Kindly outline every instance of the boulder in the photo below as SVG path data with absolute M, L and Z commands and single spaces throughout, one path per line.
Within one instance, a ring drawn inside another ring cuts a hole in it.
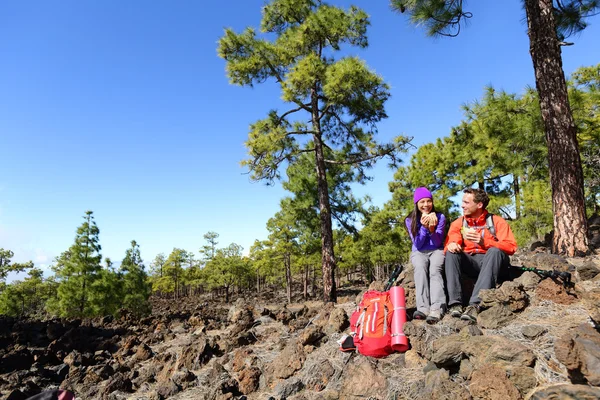
M 321 392 L 326 388 L 336 371 L 329 360 L 325 359 L 320 362 L 313 363 L 305 367 L 305 373 L 303 373 L 303 382 L 306 389 L 317 392 Z
M 582 264 L 576 267 L 577 272 L 579 276 L 579 280 L 591 280 L 600 274 L 600 267 L 594 261 L 590 259 L 586 259 Z
M 588 311 L 593 321 L 598 325 L 600 325 L 600 287 L 594 287 L 581 292 L 582 302 L 584 306 Z
M 320 326 L 311 325 L 302 331 L 299 338 L 300 343 L 304 346 L 308 345 L 312 345 L 318 342 L 321 338 L 325 336 Z
M 536 325 L 528 325 L 524 327 L 523 327 L 521 331 L 524 337 L 528 339 L 533 340 L 547 332 L 547 328 L 542 326 Z
M 426 359 L 425 359 L 418 354 L 414 349 L 411 349 L 404 353 L 404 357 L 406 368 L 412 369 L 413 368 L 423 368 L 427 363 Z
M 587 385 L 558 384 L 555 385 L 537 388 L 524 399 L 527 400 L 546 400 L 550 399 L 555 400 L 596 400 L 600 398 L 600 388 L 596 387 L 591 387 Z
M 238 349 L 234 352 L 232 364 L 232 369 L 231 367 L 232 372 L 239 372 L 248 367 L 256 365 L 257 358 L 254 354 L 254 351 L 250 348 L 246 347 Z
M 154 354 L 152 350 L 147 344 L 143 343 L 142 344 L 138 346 L 136 351 L 133 357 L 133 361 L 136 362 L 140 362 L 145 361 L 153 357 Z
M 279 398 L 285 399 L 299 392 L 304 388 L 304 384 L 300 379 L 296 377 L 292 377 L 292 378 L 282 381 L 277 384 L 274 389 L 274 394 Z
M 558 304 L 568 305 L 572 304 L 577 301 L 577 298 L 573 295 L 567 292 L 566 288 L 561 284 L 555 282 L 551 279 L 543 279 L 537 286 L 535 290 L 535 294 L 538 299 L 540 299 L 552 301 Z
M 215 399 L 220 399 L 233 398 L 233 395 L 239 393 L 238 383 L 237 380 L 233 379 L 221 364 L 215 361 L 208 375 L 208 380 L 211 392 L 208 398 Z
M 537 386 L 537 382 L 535 370 L 531 367 L 515 366 L 506 366 L 506 373 L 509 379 L 515 386 L 523 396 L 525 395 Z
M 448 371 L 444 369 L 438 369 L 428 372 L 425 378 L 425 385 L 420 398 L 425 399 L 436 399 L 459 400 L 468 400 L 472 398 L 468 391 L 461 385 L 451 380 Z
M 530 271 L 526 271 L 519 277 L 512 281 L 522 285 L 524 290 L 527 292 L 533 291 L 537 286 L 541 280 L 541 277 L 535 273 Z
M 297 340 L 290 340 L 283 350 L 272 362 L 267 369 L 267 375 L 276 379 L 286 379 L 293 375 L 297 371 L 301 369 L 306 359 L 306 356 L 303 350 L 303 345 Z
M 521 393 L 509 379 L 504 369 L 493 365 L 483 365 L 472 373 L 469 389 L 472 396 L 479 400 L 518 400 L 522 399 Z
M 324 332 L 329 335 L 342 332 L 350 326 L 348 316 L 342 307 L 337 307 L 332 310 L 329 317 L 328 322 L 324 329 Z
M 344 370 L 340 399 L 356 400 L 368 398 L 373 399 L 385 399 L 388 393 L 388 387 L 386 378 L 378 369 L 374 367 L 370 360 L 363 356 L 357 356 L 352 363 L 349 363 Z
M 156 397 L 161 400 L 171 398 L 183 389 L 172 380 L 168 380 L 167 382 L 164 382 L 158 385 L 156 391 Z
M 29 369 L 34 362 L 34 358 L 30 351 L 26 347 L 22 346 L 15 346 L 15 348 L 7 354 L 0 357 L 0 373 L 6 373 L 14 371 L 21 370 Z
M 101 392 L 102 398 L 106 398 L 112 393 L 116 391 L 127 392 L 132 392 L 132 382 L 121 373 L 116 373 L 111 377 L 106 385 Z
M 261 374 L 262 374 L 259 368 L 251 366 L 241 370 L 237 378 L 239 390 L 242 394 L 246 395 L 255 392 L 259 387 L 259 382 Z
M 507 325 L 516 318 L 516 314 L 511 311 L 507 305 L 501 304 L 484 310 L 479 313 L 477 320 L 478 324 L 482 327 L 488 329 L 497 329 Z
M 552 271 L 553 270 L 557 270 L 562 272 L 570 270 L 570 265 L 566 258 L 555 254 L 544 253 L 534 254 L 531 259 L 532 265 L 526 265 L 529 267 L 534 267 L 539 269 Z
M 518 312 L 523 310 L 527 307 L 529 300 L 524 288 L 523 284 L 513 281 L 506 281 L 497 289 L 488 289 L 480 291 L 481 305 L 484 308 L 499 305 L 505 306 L 510 312 Z
M 587 324 L 582 324 L 572 332 L 568 332 L 555 342 L 555 353 L 558 360 L 567 368 L 570 378 L 573 383 L 588 383 L 595 386 L 600 386 L 600 334 L 594 328 Z
M 466 337 L 459 334 L 455 334 L 445 337 L 439 338 L 433 342 L 431 361 L 435 363 L 438 367 L 458 367 L 463 358 L 467 357 L 476 369 L 485 364 L 496 364 L 501 366 L 512 365 L 528 367 L 532 366 L 535 360 L 535 357 L 532 351 L 520 343 L 513 341 L 502 336 L 493 335 L 487 336 L 478 336 Z

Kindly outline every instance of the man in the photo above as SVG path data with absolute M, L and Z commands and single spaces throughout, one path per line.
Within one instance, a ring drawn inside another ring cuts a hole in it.
M 454 221 L 450 226 L 445 245 L 445 272 L 447 283 L 449 312 L 452 316 L 476 323 L 480 301 L 479 290 L 495 288 L 501 269 L 510 266 L 509 256 L 515 253 L 517 246 L 516 241 L 508 223 L 502 218 L 496 215 L 491 216 L 491 226 L 486 208 L 489 202 L 489 197 L 483 189 L 465 189 L 462 201 L 463 216 Z M 467 308 L 463 311 L 462 302 L 461 276 L 463 272 L 477 280 Z

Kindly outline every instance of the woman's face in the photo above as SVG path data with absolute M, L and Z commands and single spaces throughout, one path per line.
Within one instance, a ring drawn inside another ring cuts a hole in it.
M 433 202 L 431 198 L 423 198 L 417 202 L 417 206 L 418 210 L 422 213 L 426 214 L 430 213 L 433 207 Z

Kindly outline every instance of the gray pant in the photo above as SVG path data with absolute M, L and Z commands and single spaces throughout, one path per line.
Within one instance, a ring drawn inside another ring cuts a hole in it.
M 477 278 L 469 304 L 477 304 L 481 302 L 479 295 L 480 289 L 488 289 L 495 288 L 502 267 L 508 268 L 509 264 L 509 257 L 502 251 L 496 248 L 489 248 L 485 254 L 475 254 L 471 255 L 463 253 L 453 253 L 447 251 L 445 261 L 445 270 L 448 293 L 448 304 L 451 306 L 455 304 L 462 304 L 462 297 L 461 276 L 462 272 L 473 278 Z
M 445 303 L 445 297 L 443 276 L 444 256 L 443 250 L 433 250 L 424 252 L 418 251 L 413 251 L 410 256 L 410 260 L 414 268 L 414 277 L 416 288 L 416 294 L 417 310 L 427 314 L 431 311 L 440 310 Z

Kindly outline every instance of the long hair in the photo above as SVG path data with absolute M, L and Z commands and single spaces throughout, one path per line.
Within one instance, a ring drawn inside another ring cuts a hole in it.
M 407 230 L 407 234 L 412 235 L 412 238 L 416 238 L 420 227 L 420 221 L 422 213 L 418 208 L 417 204 L 415 202 L 414 209 L 405 219 L 404 225 Z M 410 218 L 411 220 L 410 231 L 406 226 L 406 220 Z M 432 207 L 431 212 L 436 213 L 435 206 L 432 198 Z

